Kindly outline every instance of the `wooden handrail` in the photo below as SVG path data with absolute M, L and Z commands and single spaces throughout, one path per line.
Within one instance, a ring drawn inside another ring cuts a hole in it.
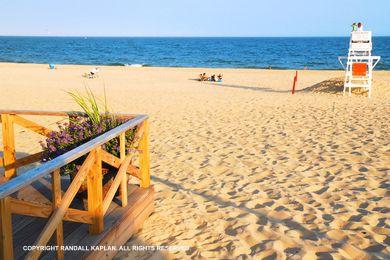
M 49 116 L 71 117 L 80 116 L 86 116 L 86 113 L 78 111 L 50 111 L 30 110 L 0 110 L 0 114 L 24 115 Z M 113 115 L 120 117 L 128 118 L 132 118 L 138 115 L 133 114 L 119 113 L 118 113 L 113 113 Z
M 4 114 L 23 115 L 28 115 L 47 116 L 85 116 L 86 114 L 82 112 L 76 111 L 53 111 L 25 110 L 0 110 L 0 114 Z
M 69 163 L 93 150 L 107 142 L 112 139 L 120 135 L 121 133 L 133 128 L 145 121 L 149 117 L 146 115 L 137 115 L 132 119 L 105 133 L 95 138 L 64 154 L 59 156 L 54 159 L 43 164 L 33 169 L 28 171 L 21 175 L 16 177 L 1 185 L 0 186 L 0 199 L 4 198 L 25 187 L 29 185 L 35 181 L 51 173 L 55 170 L 64 166 Z M 0 113 L 4 113 L 1 111 L 0 109 Z

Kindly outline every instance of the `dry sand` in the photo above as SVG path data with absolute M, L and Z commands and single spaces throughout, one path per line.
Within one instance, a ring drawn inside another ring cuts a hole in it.
M 151 170 L 156 191 L 156 211 L 145 223 L 143 229 L 127 245 L 158 245 L 189 246 L 191 250 L 171 252 L 128 252 L 118 254 L 120 258 L 139 259 L 169 257 L 181 259 L 186 257 L 215 258 L 234 258 L 245 255 L 258 259 L 269 258 L 312 259 L 316 257 L 343 259 L 362 259 L 370 257 L 386 258 L 390 256 L 389 202 L 390 72 L 375 71 L 373 95 L 370 101 L 365 95 L 341 96 L 339 78 L 343 76 L 343 71 L 299 71 L 298 91 L 293 97 L 290 93 L 294 71 L 262 70 L 103 67 L 99 79 L 87 80 L 80 76 L 91 66 L 61 66 L 52 72 L 46 65 L 14 64 L 1 63 L 0 68 L 0 109 L 72 110 L 78 108 L 62 90 L 82 88 L 86 84 L 100 94 L 105 84 L 113 108 L 116 112 L 143 113 L 150 115 L 151 129 Z M 220 84 L 201 83 L 192 79 L 203 72 L 224 74 L 224 82 Z M 18 142 L 18 153 L 32 153 L 40 147 L 31 145 L 30 137 Z

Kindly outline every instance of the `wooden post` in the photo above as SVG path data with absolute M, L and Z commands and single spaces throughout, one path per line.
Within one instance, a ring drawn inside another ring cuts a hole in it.
M 60 169 L 56 170 L 52 173 L 52 193 L 53 199 L 52 197 L 53 207 L 53 211 L 58 208 L 61 202 L 62 193 L 61 190 L 61 182 Z M 56 229 L 56 245 L 59 247 L 56 253 L 56 259 L 60 260 L 64 259 L 64 252 L 61 248 L 62 245 L 63 247 L 63 223 L 61 220 Z
M 124 176 L 121 182 L 120 191 L 121 195 L 122 207 L 126 207 L 127 205 L 127 201 L 128 197 L 127 192 L 127 174 L 124 174 Z M 125 145 L 126 143 L 125 132 L 124 132 L 119 135 L 120 142 L 120 160 L 122 164 L 125 159 L 126 155 L 126 149 Z
M 295 89 L 298 77 L 298 71 L 296 71 L 296 73 L 294 77 L 293 85 L 292 90 L 292 94 L 296 93 L 295 92 Z
M 3 260 L 13 259 L 13 251 L 12 230 L 12 224 L 11 213 L 9 197 L 7 197 L 0 200 L 0 259 Z
M 8 114 L 3 114 L 1 115 L 2 127 L 3 143 L 4 149 L 4 161 L 5 177 L 8 179 L 14 177 L 16 174 L 16 170 L 15 163 L 16 159 L 15 152 L 14 127 L 12 119 L 12 116 Z
M 2 114 L 1 117 L 2 127 L 3 143 L 4 149 L 3 160 L 3 164 L 5 171 L 5 178 L 7 179 L 11 178 L 16 175 L 16 170 L 15 163 L 16 159 L 15 152 L 14 127 L 12 120 L 12 117 L 8 114 Z M 9 259 L 13 259 L 13 252 L 12 229 L 12 224 L 11 211 L 10 206 L 9 197 L 0 200 L 0 258 L 5 260 Z
M 104 219 L 103 210 L 103 194 L 102 185 L 103 187 L 102 178 L 102 168 L 101 151 L 101 147 L 97 147 L 94 151 L 90 151 L 95 153 L 95 159 L 92 168 L 88 173 L 87 181 L 88 195 L 88 210 L 92 216 L 94 223 L 90 226 L 89 230 L 90 234 L 97 234 L 102 232 L 104 228 L 104 224 L 103 217 Z
M 139 159 L 141 174 L 141 185 L 139 185 L 143 188 L 148 188 L 150 185 L 150 169 L 149 148 L 148 144 L 149 140 L 149 127 L 147 119 L 143 122 L 144 126 L 144 131 L 141 139 L 139 145 L 139 150 L 141 150 L 140 158 Z

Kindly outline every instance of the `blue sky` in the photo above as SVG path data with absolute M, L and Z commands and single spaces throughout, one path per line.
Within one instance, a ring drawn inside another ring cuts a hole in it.
M 373 30 L 375 35 L 390 35 L 390 0 L 217 0 L 113 0 L 109 1 L 71 0 L 56 1 L 52 0 L 0 0 L 0 35 L 41 35 L 64 36 L 347 36 L 352 21 L 361 21 L 365 24 L 365 28 Z

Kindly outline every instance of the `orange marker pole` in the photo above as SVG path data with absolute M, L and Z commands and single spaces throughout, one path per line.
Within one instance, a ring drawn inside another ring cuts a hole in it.
M 296 74 L 294 78 L 292 90 L 292 94 L 296 93 L 295 92 L 295 89 L 298 75 L 298 71 L 296 71 Z

